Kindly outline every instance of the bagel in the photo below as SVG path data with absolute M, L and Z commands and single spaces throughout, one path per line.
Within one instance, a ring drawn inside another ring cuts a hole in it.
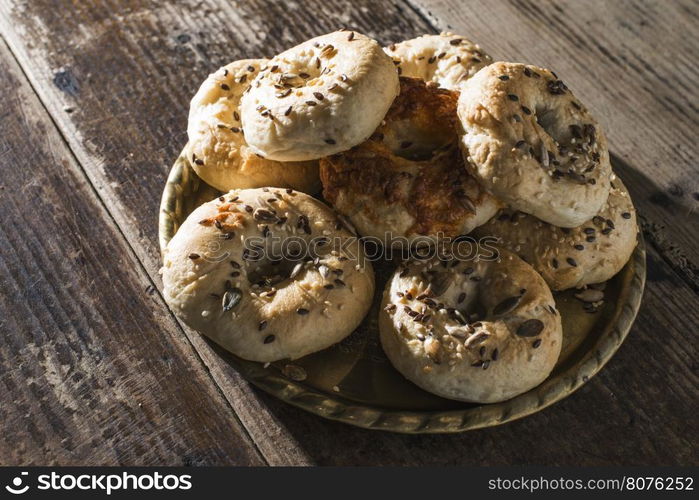
M 376 41 L 354 31 L 339 31 L 311 39 L 274 57 L 255 79 L 249 91 L 242 97 L 241 114 L 248 143 L 255 152 L 267 158 L 280 161 L 300 161 L 316 159 L 346 150 L 367 139 L 380 123 L 398 92 L 398 74 L 392 62 Z
M 426 261 L 415 261 L 396 271 L 386 286 L 379 321 L 381 345 L 393 366 L 408 379 L 426 391 L 451 399 L 481 403 L 493 403 L 511 398 L 540 384 L 553 369 L 559 356 L 562 343 L 561 319 L 550 290 L 535 270 L 513 254 L 501 249 L 498 260 L 486 260 L 488 256 L 481 250 L 477 259 L 447 261 L 436 257 Z
M 469 170 L 490 192 L 510 206 L 559 227 L 575 227 L 590 219 L 602 209 L 608 195 L 611 170 L 606 138 L 596 121 L 552 71 L 522 64 L 498 62 L 485 67 L 462 86 L 457 112 L 463 128 L 462 144 Z
M 362 247 L 327 206 L 305 194 L 288 189 L 263 188 L 231 191 L 225 195 L 202 205 L 192 212 L 166 247 L 162 272 L 165 300 L 183 321 L 234 354 L 249 360 L 267 362 L 288 358 L 294 359 L 325 348 L 340 341 L 357 327 L 370 307 L 374 286 L 373 268 L 364 258 Z
M 213 73 L 205 80 L 191 101 L 187 129 L 188 137 L 187 156 L 197 175 L 208 184 L 223 192 L 238 188 L 250 188 L 268 186 L 289 187 L 310 193 L 316 193 L 320 186 L 318 175 L 318 165 L 316 161 L 283 163 L 259 157 L 248 147 L 241 123 L 239 106 L 241 96 L 260 69 L 267 61 L 263 59 L 247 59 L 233 62 Z
M 399 75 L 416 78 L 437 83 L 441 87 L 452 90 L 458 90 L 461 85 L 478 71 L 492 62 L 492 58 L 487 54 L 476 44 L 463 37 L 449 33 L 443 33 L 439 35 L 425 35 L 398 43 L 392 44 L 384 48 L 385 52 L 392 58 L 398 69 Z
M 606 281 L 619 272 L 629 259 L 637 243 L 637 229 L 636 212 L 628 192 L 621 180 L 613 175 L 609 197 L 603 209 L 590 220 L 575 228 L 558 228 L 529 215 L 511 210 L 503 210 L 486 224 L 478 228 L 474 233 L 477 237 L 492 236 L 499 238 L 499 245 L 517 254 L 536 269 L 553 290 L 562 290 Z
M 498 211 L 499 203 L 480 186 L 464 167 L 458 146 L 456 106 L 457 94 L 417 79 L 400 77 L 401 91 L 386 115 L 385 121 L 368 141 L 346 152 L 321 159 L 320 168 L 324 197 L 341 213 L 348 217 L 361 235 L 378 238 L 386 243 L 392 237 L 405 237 L 411 242 L 426 236 L 433 240 L 441 237 L 453 237 L 470 232 L 473 228 L 488 221 Z

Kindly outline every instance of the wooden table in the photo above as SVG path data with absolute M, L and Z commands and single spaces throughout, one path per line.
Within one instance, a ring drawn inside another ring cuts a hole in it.
M 295 464 L 697 464 L 697 330 L 699 326 L 699 169 L 697 165 L 699 121 L 699 7 L 694 0 L 553 1 L 321 0 L 310 2 L 203 0 L 159 2 L 145 0 L 3 1 L 1 5 L 0 82 L 3 97 L 0 118 L 0 285 L 0 464 L 122 464 L 126 465 Z M 157 216 L 159 199 L 168 169 L 185 142 L 188 101 L 208 73 L 233 59 L 271 55 L 302 40 L 345 25 L 387 42 L 450 29 L 478 42 L 495 57 L 551 67 L 591 107 L 605 127 L 622 176 L 637 203 L 648 248 L 648 281 L 642 308 L 629 338 L 606 368 L 573 396 L 534 416 L 501 427 L 448 436 L 407 436 L 363 430 L 324 420 L 284 404 L 250 387 L 229 365 L 227 355 L 178 322 L 165 305 L 160 292 Z

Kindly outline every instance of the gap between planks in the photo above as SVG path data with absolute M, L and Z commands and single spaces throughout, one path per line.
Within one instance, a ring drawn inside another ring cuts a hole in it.
M 236 420 L 259 452 L 262 459 L 269 465 L 312 465 L 313 461 L 299 447 L 295 450 L 290 445 L 294 442 L 293 438 L 287 438 L 286 453 L 280 453 L 278 449 L 272 454 L 265 446 L 261 446 L 252 434 L 246 423 L 242 421 L 231 400 L 230 395 L 226 393 L 217 381 L 212 368 L 204 359 L 201 353 L 192 342 L 191 337 L 184 332 L 186 328 L 165 304 L 164 298 L 161 291 L 137 254 L 133 246 L 107 206 L 104 199 L 86 172 L 83 164 L 79 161 L 75 151 L 68 141 L 62 129 L 56 122 L 55 118 L 50 112 L 42 96 L 37 92 L 35 84 L 27 73 L 26 69 L 3 34 L 0 38 L 0 43 L 6 46 L 27 82 L 50 121 L 50 125 L 56 132 L 65 146 L 73 162 L 99 202 L 108 218 L 128 249 L 131 258 L 138 263 L 138 270 L 147 280 L 149 284 L 158 296 L 161 303 L 169 315 L 178 326 L 180 330 L 176 334 L 181 334 L 191 348 L 195 358 L 202 366 L 209 375 L 211 382 L 228 406 Z M 195 331 L 192 335 L 198 335 Z
M 280 465 L 292 465 L 313 463 L 307 454 L 299 447 L 297 442 L 243 379 L 197 334 L 179 324 L 207 368 L 211 371 L 214 381 L 219 387 L 268 462 Z M 118 207 L 110 214 L 146 272 L 151 272 L 151 282 L 158 282 L 151 265 L 154 256 L 134 232 L 125 230 L 130 223 L 129 213 L 120 213 L 119 196 L 115 195 L 95 165 L 95 158 L 75 136 L 81 133 L 81 129 L 73 131 L 74 125 L 60 110 L 62 98 L 51 85 L 47 90 L 41 83 L 45 78 L 43 67 L 37 67 L 36 47 L 27 48 L 26 34 L 22 35 L 23 23 L 10 24 L 11 14 L 7 6 L 8 12 L 3 21 L 5 36 L 14 54 L 45 108 L 47 109 L 98 196 L 105 206 Z M 405 32 L 406 24 L 393 26 L 386 22 L 378 21 L 370 15 L 371 9 L 344 2 L 338 2 L 336 11 L 354 16 L 349 22 L 360 29 L 377 30 L 394 38 Z M 233 23 L 246 36 L 256 35 L 246 23 L 241 23 L 240 15 L 224 2 L 213 1 L 211 10 L 226 19 L 224 23 Z M 275 19 L 263 17 L 263 4 L 250 6 L 250 11 L 274 27 Z M 286 38 L 303 38 L 310 26 L 299 24 Z M 326 7 L 325 22 L 336 28 L 340 25 Z M 165 16 L 180 15 L 176 8 L 171 6 L 159 13 Z M 86 12 L 98 11 L 100 7 L 95 3 L 85 3 Z M 392 12 L 403 19 L 410 18 L 408 26 L 421 24 L 416 19 Z M 197 57 L 206 56 L 206 46 L 197 45 Z M 401 4 L 387 4 L 382 7 L 402 11 Z M 181 19 L 189 26 L 194 21 L 187 12 Z M 431 27 L 422 25 L 420 31 L 432 31 Z M 134 27 L 127 24 L 122 28 L 128 30 Z M 221 20 L 217 19 L 212 23 L 221 24 Z M 319 31 L 317 25 L 309 29 Z M 46 59 L 39 56 L 38 61 Z

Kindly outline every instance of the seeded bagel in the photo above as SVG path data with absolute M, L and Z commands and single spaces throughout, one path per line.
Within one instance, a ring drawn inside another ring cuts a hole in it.
M 373 271 L 369 262 L 364 259 L 362 248 L 327 206 L 307 195 L 291 190 L 263 188 L 232 191 L 221 197 L 198 207 L 185 221 L 166 248 L 162 272 L 165 299 L 174 312 L 187 324 L 238 356 L 249 360 L 267 362 L 288 358 L 294 359 L 325 348 L 343 339 L 358 326 L 370 306 L 374 287 Z
M 268 186 L 289 187 L 314 194 L 319 189 L 318 166 L 316 161 L 300 162 L 279 162 L 259 157 L 248 147 L 241 121 L 239 106 L 241 97 L 260 69 L 267 61 L 263 59 L 247 59 L 233 62 L 213 73 L 205 80 L 191 102 L 188 123 L 188 138 L 187 155 L 195 171 L 208 184 L 223 192 L 238 188 L 247 188 Z
M 518 255 L 536 269 L 553 290 L 562 290 L 606 281 L 619 272 L 629 259 L 637 242 L 637 229 L 636 212 L 628 192 L 620 179 L 612 175 L 610 194 L 603 209 L 590 220 L 575 228 L 560 228 L 544 222 L 533 216 L 509 209 L 503 210 L 488 223 L 478 228 L 474 233 L 478 237 L 493 236 L 499 239 L 499 244 Z
M 338 211 L 348 217 L 362 236 L 372 236 L 388 243 L 390 238 L 404 238 L 411 242 L 425 237 L 434 240 L 443 237 L 453 238 L 467 233 L 493 216 L 501 205 L 465 170 L 458 145 L 456 105 L 458 94 L 418 79 L 400 77 L 401 92 L 389 110 L 383 123 L 369 140 L 348 151 L 321 159 L 321 178 L 324 196 Z
M 485 67 L 463 85 L 458 106 L 458 113 L 463 129 L 462 144 L 469 170 L 489 191 L 512 207 L 556 226 L 575 227 L 590 219 L 601 210 L 608 196 L 611 171 L 606 139 L 595 119 L 555 74 L 545 69 L 517 63 L 498 62 Z
M 554 368 L 562 345 L 561 319 L 549 288 L 537 272 L 514 254 L 501 250 L 498 260 L 491 260 L 482 250 L 477 260 L 442 260 L 436 257 L 427 261 L 414 261 L 397 270 L 386 286 L 379 319 L 380 335 L 382 346 L 393 366 L 407 378 L 425 390 L 446 398 L 481 403 L 492 403 L 509 399 L 540 384 Z
M 282 161 L 300 161 L 316 159 L 346 150 L 367 139 L 380 123 L 398 92 L 398 76 L 394 65 L 376 41 L 354 31 L 339 31 L 311 39 L 274 57 L 260 73 L 242 99 L 241 114 L 248 142 L 256 153 L 270 159 Z
M 441 87 L 452 90 L 458 90 L 461 85 L 479 70 L 492 62 L 492 58 L 487 54 L 476 44 L 463 37 L 449 33 L 443 33 L 439 35 L 426 35 L 390 45 L 383 50 L 393 59 L 400 75 L 408 77 L 419 78 L 426 81 L 436 83 Z

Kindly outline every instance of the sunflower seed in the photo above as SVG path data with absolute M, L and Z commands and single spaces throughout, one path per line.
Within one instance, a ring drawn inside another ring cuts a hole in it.
M 258 208 L 254 210 L 253 216 L 255 220 L 260 221 L 272 221 L 276 219 L 276 215 L 270 211 L 266 209 L 262 208 Z
M 600 301 L 604 299 L 604 294 L 601 290 L 587 289 L 575 294 L 575 298 L 587 303 L 592 303 Z
M 224 293 L 222 300 L 222 307 L 224 312 L 229 311 L 239 304 L 242 298 L 242 291 L 238 288 L 231 288 Z
M 453 280 L 453 275 L 449 273 L 439 273 L 431 278 L 429 287 L 433 294 L 438 297 L 444 294 L 451 284 Z

